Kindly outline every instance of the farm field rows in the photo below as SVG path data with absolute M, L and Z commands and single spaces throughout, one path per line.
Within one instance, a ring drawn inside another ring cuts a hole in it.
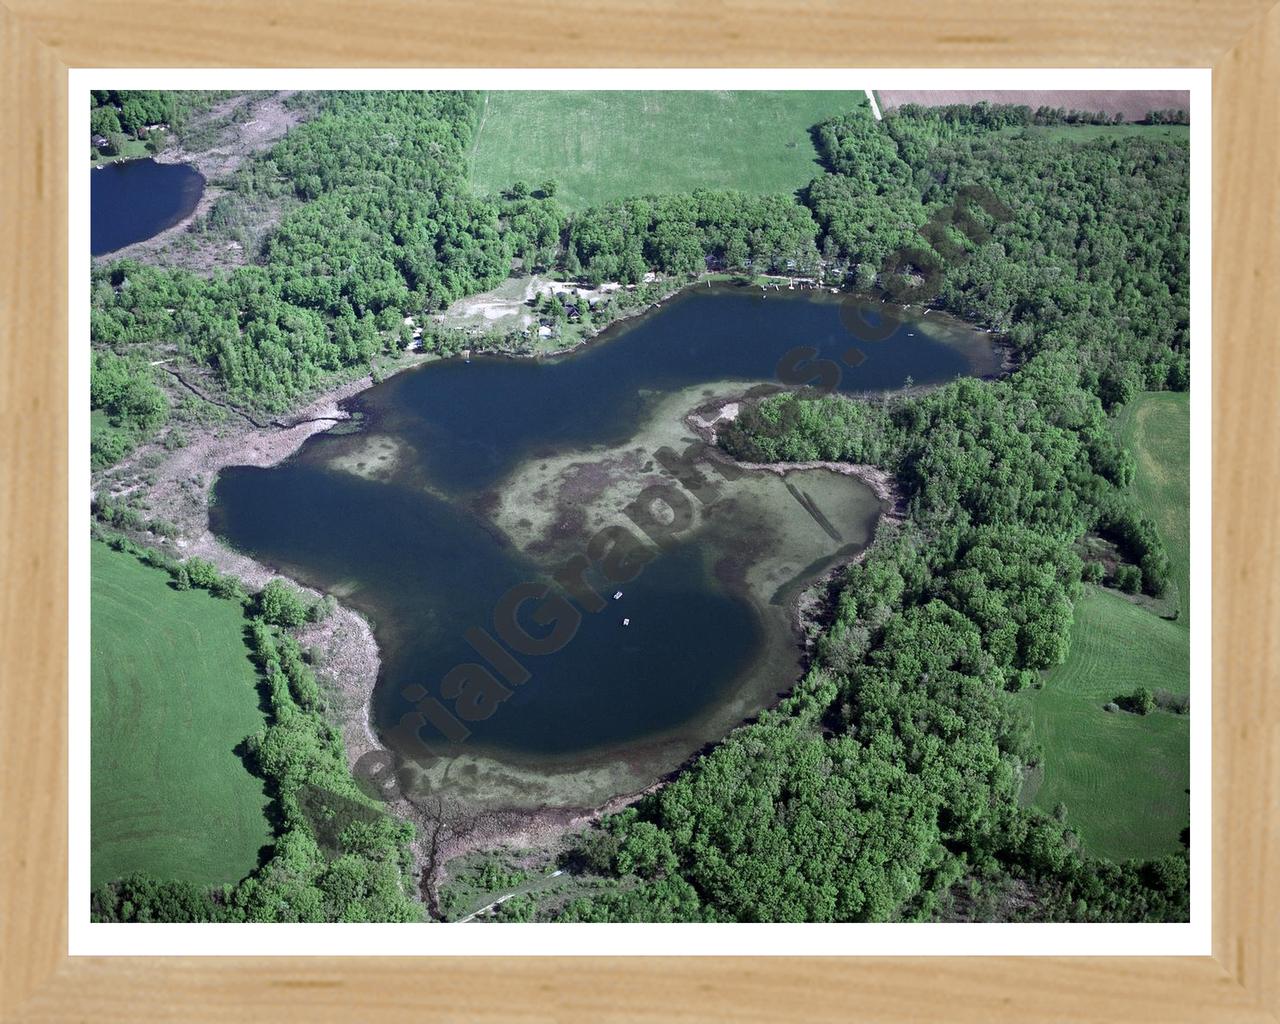
M 477 192 L 496 193 L 520 179 L 533 188 L 548 177 L 558 183 L 557 197 L 569 210 L 644 193 L 675 192 L 700 188 L 729 188 L 758 193 L 791 192 L 805 185 L 821 171 L 808 129 L 829 117 L 868 106 L 864 92 L 514 92 L 488 92 L 472 152 L 472 183 Z
M 1118 860 L 1176 852 L 1189 814 L 1189 716 L 1158 710 L 1145 716 L 1104 710 L 1103 705 L 1142 686 L 1182 694 L 1189 686 L 1189 589 L 1188 490 L 1189 397 L 1184 393 L 1141 394 L 1127 405 L 1115 428 L 1138 460 L 1134 491 L 1147 513 L 1154 519 L 1171 557 L 1174 593 L 1164 603 L 1179 610 L 1178 621 L 1169 621 L 1113 591 L 1090 586 L 1076 605 L 1071 651 L 1066 663 L 1046 674 L 1043 689 L 1031 694 L 1030 705 L 1036 735 L 1044 750 L 1044 777 L 1033 803 L 1051 812 L 1060 802 L 1066 806 L 1067 819 L 1090 851 Z
M 263 782 L 249 773 L 235 748 L 264 725 L 257 686 L 260 679 L 241 634 L 246 622 L 239 606 L 199 590 L 175 592 L 164 573 L 97 542 L 92 545 L 91 870 L 93 886 L 139 870 L 155 877 L 213 885 L 236 882 L 257 867 L 260 849 L 272 842 Z

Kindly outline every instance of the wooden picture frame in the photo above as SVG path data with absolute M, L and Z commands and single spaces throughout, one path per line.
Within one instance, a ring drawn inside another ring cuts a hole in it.
M 68 0 L 5 0 L 0 9 L 0 80 L 4 83 L 3 272 L 0 276 L 0 572 L 1 756 L 0 1003 L 4 1020 L 341 1019 L 376 1011 L 386 1019 L 547 1020 L 795 1019 L 1280 1021 L 1280 699 L 1273 685 L 1280 668 L 1275 623 L 1280 597 L 1274 501 L 1279 470 L 1280 358 L 1270 342 L 1280 305 L 1269 271 L 1280 264 L 1275 99 L 1280 93 L 1280 10 L 1257 0 L 1098 3 L 1015 8 L 980 0 L 947 4 L 714 5 L 698 9 L 664 0 L 629 8 L 567 0 L 514 12 L 491 3 L 252 3 L 236 0 L 194 9 L 180 0 L 143 0 L 125 6 Z M 583 66 L 1149 66 L 1213 68 L 1214 409 L 1213 956 L 1180 958 L 644 958 L 455 958 L 428 962 L 406 958 L 72 958 L 67 955 L 67 152 L 67 70 L 72 67 L 185 66 Z

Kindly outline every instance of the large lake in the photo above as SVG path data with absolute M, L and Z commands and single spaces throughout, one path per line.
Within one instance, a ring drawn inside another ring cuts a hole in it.
M 681 452 L 698 440 L 684 416 L 698 405 L 776 380 L 779 360 L 799 345 L 843 366 L 839 387 L 846 391 L 880 390 L 997 371 L 999 358 L 985 335 L 935 314 L 920 318 L 877 304 L 855 308 L 871 326 L 863 331 L 849 303 L 827 293 L 694 288 L 567 356 L 537 360 L 484 357 L 440 361 L 397 375 L 348 402 L 361 429 L 318 435 L 278 467 L 224 469 L 215 488 L 210 525 L 226 541 L 301 581 L 332 592 L 370 617 L 383 659 L 371 717 L 384 742 L 412 756 L 429 749 L 427 782 L 489 805 L 587 804 L 647 783 L 795 685 L 802 664 L 795 624 L 797 597 L 811 580 L 869 544 L 881 509 L 877 497 L 861 481 L 825 470 L 742 474 L 732 481 L 703 466 L 708 486 L 693 494 L 663 466 L 662 448 Z M 554 654 L 512 652 L 502 631 L 503 598 L 519 585 L 547 586 L 557 575 L 562 582 L 517 608 L 520 625 L 534 639 L 568 630 Z M 635 553 L 635 573 L 600 570 L 610 551 Z M 654 485 L 684 493 L 654 502 L 640 495 Z M 484 637 L 503 639 L 508 656 L 496 655 Z M 468 705 L 479 692 L 496 700 Z M 591 564 L 579 577 L 567 567 Z
M 200 173 L 187 164 L 161 164 L 149 158 L 112 163 L 90 171 L 91 189 L 90 225 L 91 229 L 91 255 L 98 256 L 148 238 L 176 224 L 192 213 L 203 192 L 205 181 Z

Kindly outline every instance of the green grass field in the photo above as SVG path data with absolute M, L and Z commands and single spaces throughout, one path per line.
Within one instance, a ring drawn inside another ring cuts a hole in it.
M 1153 856 L 1178 850 L 1180 830 L 1189 822 L 1189 716 L 1158 710 L 1146 716 L 1102 710 L 1104 704 L 1143 685 L 1185 694 L 1189 678 L 1188 633 L 1180 624 L 1165 621 L 1114 593 L 1091 587 L 1076 606 L 1071 653 L 1066 663 L 1048 674 L 1043 689 L 1032 694 L 1031 705 L 1035 732 L 1044 750 L 1044 778 L 1033 803 L 1050 812 L 1060 801 L 1067 807 L 1067 819 L 1090 851 L 1116 859 Z
M 96 542 L 92 546 L 91 873 L 94 886 L 138 870 L 159 878 L 214 884 L 238 881 L 257 867 L 260 849 L 272 842 L 263 782 L 250 774 L 234 750 L 241 741 L 264 725 L 257 688 L 258 677 L 242 635 L 246 620 L 239 606 L 199 590 L 175 592 L 165 573 Z
M 1181 625 L 1188 626 L 1190 610 L 1189 496 L 1189 457 L 1190 405 L 1187 393 L 1160 392 L 1141 395 L 1123 408 L 1115 423 L 1116 434 L 1135 455 L 1137 466 L 1134 487 L 1137 498 L 1156 524 L 1171 560 L 1171 576 L 1176 594 L 1166 594 L 1166 601 L 1176 600 L 1181 612 Z
M 1164 605 L 1182 609 L 1175 623 L 1114 592 L 1090 586 L 1076 606 L 1071 653 L 1066 663 L 1046 675 L 1043 689 L 1032 693 L 1030 704 L 1036 735 L 1044 750 L 1044 778 L 1034 797 L 1034 805 L 1050 811 L 1061 801 L 1067 807 L 1067 819 L 1090 851 L 1116 859 L 1154 856 L 1176 851 L 1189 815 L 1189 717 L 1160 710 L 1146 716 L 1102 710 L 1105 703 L 1140 686 L 1186 694 L 1189 684 L 1189 515 L 1189 400 L 1186 394 L 1142 394 L 1126 407 L 1115 428 L 1137 459 L 1134 494 L 1154 520 L 1169 551 L 1177 594 L 1167 597 Z
M 152 155 L 145 141 L 136 139 L 127 139 L 122 153 L 116 154 L 99 154 L 95 160 L 91 154 L 91 165 L 106 164 L 127 160 L 144 158 Z
M 855 108 L 869 110 L 864 92 L 795 91 L 791 92 L 494 92 L 488 92 L 472 152 L 472 182 L 477 192 L 496 193 L 520 179 L 533 188 L 546 178 L 559 183 L 558 199 L 570 209 L 637 194 L 683 191 L 699 187 L 739 189 L 758 193 L 795 191 L 821 172 L 808 130 L 820 121 Z

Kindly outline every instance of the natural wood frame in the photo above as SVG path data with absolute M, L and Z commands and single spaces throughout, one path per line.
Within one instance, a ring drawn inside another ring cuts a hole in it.
M 567 0 L 509 10 L 485 0 L 443 0 L 439 3 L 235 0 L 193 9 L 181 0 L 0 0 L 0 114 L 9 148 L 2 170 L 0 309 L 0 723 L 0 1010 L 5 1020 L 241 1019 L 250 1016 L 344 1019 L 360 1006 L 394 1019 L 549 1020 L 802 1019 L 1280 1021 L 1280 860 L 1280 696 L 1270 688 L 1278 670 L 1275 482 L 1280 476 L 1280 363 L 1273 340 L 1280 297 L 1267 272 L 1280 265 L 1280 141 L 1274 104 L 1280 93 L 1280 9 L 1258 0 L 1229 0 L 1206 9 L 1194 0 L 1073 1 L 1064 6 L 910 0 L 894 5 L 813 0 L 801 5 L 734 2 L 697 7 L 659 0 L 638 7 Z M 66 854 L 67 489 L 66 383 L 66 70 L 72 66 L 303 66 L 1180 66 L 1213 68 L 1214 214 L 1214 954 L 1197 958 L 880 959 L 388 959 L 74 958 L 67 957 Z

